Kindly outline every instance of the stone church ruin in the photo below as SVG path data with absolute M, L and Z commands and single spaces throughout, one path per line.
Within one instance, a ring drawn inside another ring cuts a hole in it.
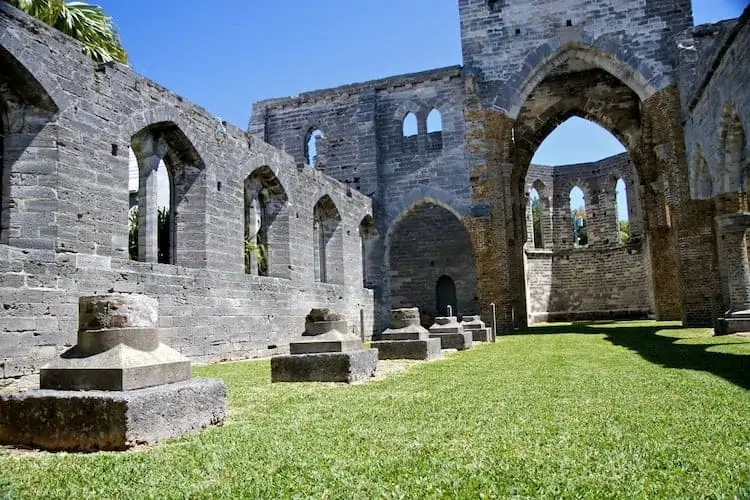
M 541 9 L 530 1 L 458 0 L 464 64 L 254 103 L 248 132 L 216 120 L 211 114 L 120 64 L 96 64 L 83 55 L 77 42 L 0 2 L 0 326 L 0 380 L 32 374 L 72 346 L 78 327 L 79 297 L 139 293 L 159 300 L 159 334 L 166 344 L 193 361 L 210 362 L 289 353 L 289 342 L 299 341 L 309 310 L 325 307 L 343 314 L 349 334 L 367 340 L 389 328 L 391 309 L 419 307 L 423 327 L 449 313 L 491 325 L 494 304 L 499 334 L 543 320 L 651 316 L 725 331 L 750 330 L 750 268 L 746 233 L 750 225 L 747 127 L 750 122 L 750 10 L 735 20 L 694 27 L 690 0 L 624 0 L 596 2 L 548 0 Z M 627 153 L 590 164 L 562 167 L 530 165 L 536 149 L 555 127 L 574 115 L 600 124 L 621 142 Z M 620 179 L 627 199 L 630 228 L 627 242 L 619 236 L 615 204 Z M 586 203 L 585 219 L 569 209 L 570 192 L 579 188 Z M 170 190 L 163 202 L 158 192 L 158 175 L 167 175 Z M 130 180 L 129 165 L 135 165 L 137 184 Z

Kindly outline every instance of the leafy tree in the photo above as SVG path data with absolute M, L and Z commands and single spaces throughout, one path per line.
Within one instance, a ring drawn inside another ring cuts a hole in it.
M 625 220 L 618 221 L 619 229 L 619 237 L 622 244 L 628 243 L 630 239 L 630 228 L 629 221 Z
M 84 53 L 98 62 L 117 61 L 127 65 L 127 55 L 119 39 L 116 28 L 112 23 L 112 18 L 106 15 L 100 6 L 76 1 L 67 2 L 63 0 L 4 0 L 8 3 L 82 43 Z

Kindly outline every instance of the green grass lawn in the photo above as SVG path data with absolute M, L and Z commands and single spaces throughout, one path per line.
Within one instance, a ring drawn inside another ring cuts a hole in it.
M 412 365 L 407 370 L 363 385 L 305 384 L 271 384 L 268 360 L 197 367 L 194 375 L 220 377 L 228 384 L 231 410 L 228 424 L 191 437 L 175 439 L 144 450 L 123 453 L 61 454 L 0 451 L 0 487 L 19 497 L 135 498 L 234 497 L 259 498 L 636 498 L 745 498 L 750 496 L 750 339 L 710 336 L 709 330 L 683 329 L 669 323 L 633 322 L 544 326 L 498 339 L 497 343 L 446 356 L 443 361 Z

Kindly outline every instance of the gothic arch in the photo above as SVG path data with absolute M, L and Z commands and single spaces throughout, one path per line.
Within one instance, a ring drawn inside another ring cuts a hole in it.
M 205 246 L 206 240 L 206 191 L 205 164 L 198 150 L 179 125 L 169 120 L 150 124 L 133 134 L 130 143 L 139 166 L 138 223 L 138 256 L 141 261 L 170 263 L 187 267 L 202 267 L 206 260 Z M 168 227 L 161 252 L 165 257 L 157 255 L 156 198 L 156 174 L 162 163 L 168 169 L 170 180 L 170 195 Z
M 628 38 L 615 39 L 607 36 L 594 40 L 584 32 L 580 32 L 578 40 L 573 40 L 562 43 L 554 38 L 541 45 L 529 55 L 519 67 L 519 72 L 507 83 L 503 92 L 495 101 L 494 107 L 504 112 L 512 118 L 516 118 L 531 92 L 548 76 L 569 60 L 578 60 L 588 63 L 591 67 L 601 69 L 620 80 L 638 95 L 641 101 L 645 101 L 658 90 L 649 80 L 658 73 L 649 67 L 647 63 L 637 60 L 634 55 L 627 53 Z

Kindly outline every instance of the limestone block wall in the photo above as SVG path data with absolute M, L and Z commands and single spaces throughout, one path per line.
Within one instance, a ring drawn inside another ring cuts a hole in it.
M 533 240 L 533 223 L 530 204 L 526 212 L 527 238 L 525 252 L 527 311 L 529 322 L 583 318 L 638 317 L 647 315 L 652 308 L 650 294 L 651 285 L 646 272 L 645 251 L 643 244 L 643 227 L 634 166 L 626 152 L 597 162 L 576 165 L 552 166 L 530 165 L 526 180 L 527 193 L 533 186 L 538 190 L 542 203 L 542 225 L 544 248 L 535 248 Z M 584 193 L 589 244 L 578 249 L 573 243 L 572 216 L 570 206 L 570 191 L 577 185 Z M 615 185 L 620 177 L 625 181 L 632 240 L 626 244 L 620 243 L 617 217 Z
M 0 1 L 0 122 L 3 134 L 3 181 L 0 242 L 0 378 L 31 373 L 75 340 L 78 296 L 117 292 L 141 292 L 160 299 L 160 321 L 167 343 L 194 359 L 204 361 L 245 358 L 285 351 L 289 340 L 303 333 L 305 315 L 313 307 L 330 307 L 345 314 L 353 331 L 360 333 L 359 312 L 365 310 L 365 336 L 372 333 L 373 292 L 362 287 L 362 249 L 359 223 L 373 212 L 371 200 L 319 171 L 297 168 L 294 158 L 230 125 L 221 123 L 202 109 L 119 64 L 96 65 L 81 53 L 79 44 Z M 167 150 L 165 160 L 174 170 L 182 193 L 176 216 L 177 265 L 133 261 L 128 258 L 128 149 L 139 144 L 134 137 L 163 142 Z M 288 261 L 286 278 L 244 274 L 245 179 L 262 167 L 278 180 L 286 196 L 286 236 L 273 256 Z M 331 284 L 314 281 L 313 207 L 326 195 L 338 211 L 342 242 L 336 269 L 342 270 Z
M 680 95 L 685 126 L 685 143 L 693 211 L 689 216 L 694 221 L 704 220 L 703 226 L 696 224 L 693 237 L 696 241 L 688 248 L 693 260 L 716 270 L 713 279 L 695 283 L 695 287 L 705 300 L 713 305 L 714 317 L 730 308 L 731 300 L 730 282 L 746 283 L 747 256 L 733 260 L 732 255 L 743 255 L 737 248 L 729 248 L 723 243 L 729 235 L 720 234 L 714 223 L 714 217 L 735 212 L 749 211 L 747 200 L 748 187 L 747 170 L 750 163 L 750 88 L 747 83 L 750 79 L 747 55 L 750 50 L 750 8 L 746 8 L 740 18 L 711 25 L 703 25 L 684 31 L 675 42 L 692 49 L 678 49 L 679 62 Z M 745 247 L 750 244 L 745 237 Z

